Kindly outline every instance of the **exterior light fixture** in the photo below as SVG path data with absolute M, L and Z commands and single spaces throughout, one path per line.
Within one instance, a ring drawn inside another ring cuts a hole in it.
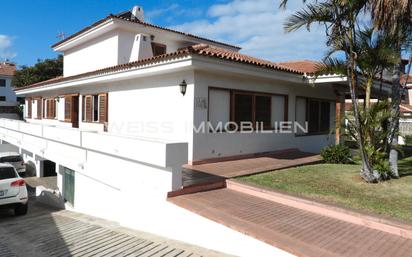
M 187 87 L 187 84 L 185 80 L 184 80 L 180 83 L 179 87 L 180 85 L 180 91 L 183 96 L 185 95 Z

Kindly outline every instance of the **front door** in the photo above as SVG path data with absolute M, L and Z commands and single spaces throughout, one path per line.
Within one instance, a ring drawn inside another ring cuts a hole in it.
M 75 172 L 72 170 L 65 167 L 63 167 L 63 192 L 64 200 L 74 206 L 75 186 Z
M 71 119 L 72 127 L 75 128 L 79 128 L 79 96 L 73 96 L 72 98 L 72 102 Z

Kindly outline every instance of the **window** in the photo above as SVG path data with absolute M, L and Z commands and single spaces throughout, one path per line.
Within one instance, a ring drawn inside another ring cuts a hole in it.
M 18 177 L 17 176 L 17 175 L 14 169 L 15 168 L 9 167 L 1 167 L 0 170 L 0 180 L 10 179 Z
M 0 79 L 0 87 L 5 87 L 6 85 L 6 80 L 4 79 Z
M 209 121 L 213 128 L 217 128 L 221 122 L 222 126 L 230 121 L 230 90 L 222 89 L 209 89 L 209 100 L 208 107 L 209 105 L 208 113 Z
M 92 120 L 93 113 L 92 104 L 93 104 L 92 100 L 92 96 L 90 95 L 83 97 L 83 120 L 87 122 L 91 122 Z
M 242 122 L 253 122 L 253 96 L 248 94 L 242 94 L 236 93 L 233 98 L 234 104 L 232 112 L 234 117 L 233 116 L 233 121 L 235 121 L 238 125 Z
M 0 96 L 0 101 L 6 101 L 6 97 L 4 96 Z
M 287 119 L 287 96 L 283 95 L 277 95 L 266 93 L 251 92 L 232 90 L 231 89 L 209 88 L 209 93 L 208 118 L 210 125 L 216 128 L 220 123 L 224 126 L 229 121 L 235 122 L 239 125 L 246 122 L 251 124 L 255 129 L 272 129 L 279 125 L 279 122 L 286 121 Z
M 41 99 L 37 99 L 37 119 L 41 119 L 42 115 L 42 101 Z
M 49 99 L 45 99 L 44 104 L 44 117 L 48 119 L 55 119 L 56 117 L 56 100 L 53 98 Z
M 161 44 L 152 42 L 152 46 L 153 56 L 157 56 L 161 55 L 166 54 L 166 49 L 167 49 L 166 45 Z
M 93 95 L 93 121 L 96 122 L 99 120 L 99 114 L 98 116 L 99 111 L 98 107 L 99 103 L 98 95 Z
M 0 159 L 0 163 L 4 163 L 17 162 L 22 162 L 23 160 L 21 156 L 17 155 L 11 155 L 13 156 L 9 156 L 1 157 Z
M 329 133 L 330 129 L 331 113 L 331 102 L 325 100 L 311 99 L 298 97 L 296 100 L 296 120 L 303 128 L 306 121 L 308 125 L 308 133 L 310 134 L 325 133 Z
M 65 103 L 64 118 L 66 122 L 70 122 L 71 120 L 72 105 L 72 101 L 73 97 L 69 96 L 66 96 L 64 99 Z
M 27 118 L 32 118 L 32 100 L 33 99 L 29 98 L 27 100 Z
M 106 92 L 101 94 L 95 95 L 87 95 L 83 97 L 83 107 L 82 111 L 83 115 L 83 121 L 88 122 L 96 122 L 103 123 L 107 122 L 107 108 L 108 110 L 107 101 L 107 96 Z

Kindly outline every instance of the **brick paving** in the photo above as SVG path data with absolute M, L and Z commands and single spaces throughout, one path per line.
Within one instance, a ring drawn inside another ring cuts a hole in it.
M 80 256 L 84 257 L 91 256 L 119 257 L 123 256 L 182 257 L 193 257 L 208 256 L 221 257 L 228 256 L 210 250 L 157 236 L 121 227 L 115 223 L 85 215 L 68 211 L 55 211 L 32 202 L 27 216 L 19 217 L 12 216 L 12 212 L 0 211 L 0 257 L 63 257 Z
M 180 206 L 239 231 L 254 237 L 298 256 L 323 257 L 329 256 L 334 257 L 412 257 L 412 240 L 362 226 L 327 217 L 252 196 L 228 189 L 215 190 L 179 196 L 174 198 L 170 198 L 170 201 Z
M 185 165 L 184 167 L 187 169 L 225 178 L 230 178 L 258 173 L 267 171 L 287 168 L 320 162 L 322 158 L 317 154 L 302 152 L 297 150 L 270 154 L 265 154 L 251 158 L 237 160 L 223 161 L 219 162 L 195 165 Z

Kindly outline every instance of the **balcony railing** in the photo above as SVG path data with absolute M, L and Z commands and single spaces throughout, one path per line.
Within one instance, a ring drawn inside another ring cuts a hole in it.
M 79 166 L 86 161 L 87 157 L 86 151 L 91 150 L 148 164 L 166 168 L 170 167 L 175 168 L 187 163 L 188 153 L 188 148 L 187 143 L 176 142 L 134 137 L 129 137 L 100 132 L 83 131 L 78 129 L 52 126 L 48 125 L 29 123 L 21 121 L 0 118 L 0 137 L 10 143 L 35 152 L 51 159 L 66 159 L 70 158 L 75 159 Z

